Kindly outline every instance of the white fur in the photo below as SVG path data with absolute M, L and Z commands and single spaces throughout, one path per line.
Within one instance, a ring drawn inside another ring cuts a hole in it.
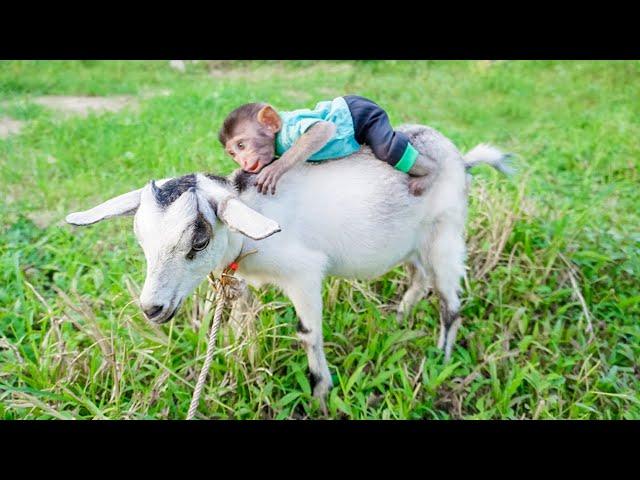
M 484 147 L 472 150 L 470 158 L 464 159 L 450 141 L 434 130 L 423 126 L 409 125 L 399 128 L 407 133 L 418 150 L 427 152 L 439 162 L 440 169 L 423 196 L 411 196 L 407 187 L 407 175 L 374 158 L 367 147 L 347 158 L 315 164 L 306 163 L 296 166 L 280 179 L 277 195 L 261 195 L 252 187 L 238 195 L 232 187 L 199 175 L 196 192 L 187 191 L 165 211 L 155 205 L 149 185 L 142 190 L 135 220 L 135 232 L 147 258 L 147 276 L 140 300 L 144 309 L 157 304 L 165 309 L 158 322 L 170 318 L 183 300 L 210 271 L 219 272 L 242 252 L 258 250 L 240 262 L 238 276 L 255 287 L 270 284 L 280 287 L 294 304 L 301 326 L 299 333 L 307 351 L 310 370 L 316 381 L 314 394 L 323 399 L 332 385 L 322 346 L 322 281 L 328 275 L 355 278 L 372 278 L 383 274 L 402 262 L 412 266 L 411 286 L 403 298 L 398 313 L 401 319 L 432 286 L 441 298 L 441 333 L 438 345 L 450 356 L 460 322 L 458 317 L 460 280 L 464 273 L 465 247 L 463 237 L 466 212 L 466 159 L 475 164 L 488 163 L 497 168 L 504 156 L 496 149 Z M 211 224 L 214 234 L 209 246 L 192 260 L 187 259 L 194 220 L 199 210 Z M 106 212 L 113 199 L 96 208 L 106 218 L 118 211 Z M 79 214 L 73 214 L 67 218 L 77 219 Z
M 467 168 L 472 168 L 481 163 L 485 163 L 490 165 L 505 174 L 509 175 L 514 173 L 514 169 L 508 164 L 507 160 L 510 155 L 505 155 L 502 151 L 495 147 L 488 144 L 479 144 L 466 154 L 464 158 Z

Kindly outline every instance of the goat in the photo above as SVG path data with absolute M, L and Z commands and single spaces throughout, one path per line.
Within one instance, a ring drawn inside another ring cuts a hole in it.
M 68 215 L 65 221 L 75 225 L 89 225 L 114 216 L 134 214 L 134 230 L 147 262 L 146 278 L 140 297 L 140 305 L 147 319 L 156 323 L 165 323 L 174 316 L 184 300 L 210 272 L 219 273 L 243 252 L 258 250 L 238 263 L 237 276 L 255 288 L 269 283 L 281 288 L 294 305 L 298 318 L 297 332 L 306 350 L 313 393 L 323 404 L 332 382 L 323 349 L 321 285 L 327 275 L 345 278 L 367 279 L 380 276 L 402 263 L 410 265 L 410 284 L 398 307 L 397 314 L 401 320 L 432 287 L 440 298 L 440 332 L 437 345 L 449 360 L 461 320 L 459 292 L 465 259 L 464 227 L 466 218 L 469 175 L 465 171 L 478 163 L 487 163 L 500 170 L 507 171 L 504 153 L 493 147 L 480 144 L 463 157 L 450 140 L 435 130 L 421 125 L 405 125 L 397 128 L 407 134 L 414 146 L 434 159 L 439 167 L 422 196 L 412 196 L 407 189 L 408 176 L 375 158 L 367 146 L 351 156 L 318 164 L 306 163 L 295 167 L 282 178 L 278 195 L 260 195 L 252 184 L 255 176 L 238 170 L 227 177 L 197 174 L 147 183 L 144 187 L 111 199 L 89 210 Z M 234 305 L 235 316 L 252 293 L 245 288 L 241 300 Z

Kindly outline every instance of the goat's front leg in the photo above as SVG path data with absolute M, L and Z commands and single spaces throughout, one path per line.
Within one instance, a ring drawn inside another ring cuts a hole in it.
M 308 356 L 309 377 L 314 397 L 319 399 L 324 414 L 327 415 L 326 400 L 329 391 L 333 386 L 323 348 L 322 323 L 322 317 L 321 278 L 303 280 L 296 277 L 297 282 L 284 287 L 285 292 L 294 305 L 298 318 L 297 333 L 302 342 Z

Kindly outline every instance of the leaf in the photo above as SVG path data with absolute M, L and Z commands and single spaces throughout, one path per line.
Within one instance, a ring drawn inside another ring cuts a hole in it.
M 345 392 L 349 392 L 354 385 L 358 380 L 360 377 L 363 370 L 367 364 L 366 362 L 363 362 L 354 372 L 350 377 L 345 387 Z
M 353 416 L 351 409 L 340 397 L 336 395 L 336 396 L 331 398 L 331 402 L 335 404 L 337 408 L 343 412 L 351 417 Z
M 278 401 L 277 404 L 278 408 L 283 408 L 291 403 L 297 399 L 301 396 L 301 392 L 295 391 L 287 394 Z
M 294 373 L 294 375 L 302 391 L 309 395 L 311 394 L 311 387 L 307 377 L 300 369 L 296 369 Z

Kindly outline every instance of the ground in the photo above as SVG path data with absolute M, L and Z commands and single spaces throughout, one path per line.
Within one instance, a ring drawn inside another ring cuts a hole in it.
M 369 96 L 386 108 L 393 123 L 425 123 L 442 131 L 463 151 L 487 141 L 516 154 L 517 176 L 507 180 L 487 167 L 478 168 L 471 188 L 468 226 L 469 268 L 463 287 L 463 325 L 451 363 L 445 364 L 437 348 L 437 304 L 431 296 L 420 303 L 408 322 L 398 327 L 393 310 L 407 281 L 401 267 L 373 282 L 328 281 L 324 288 L 326 353 L 336 383 L 328 402 L 330 418 L 370 419 L 523 418 L 640 418 L 640 324 L 638 179 L 640 124 L 640 62 L 198 62 L 179 72 L 164 62 L 29 62 L 0 62 L 0 163 L 2 171 L 0 214 L 0 418 L 184 418 L 203 357 L 210 316 L 204 284 L 170 324 L 156 328 L 145 321 L 134 301 L 144 278 L 144 259 L 133 235 L 129 217 L 78 230 L 63 223 L 65 215 L 160 178 L 196 171 L 228 173 L 234 166 L 215 139 L 224 114 L 245 101 L 268 101 L 282 109 L 311 107 L 318 101 L 349 92 Z M 295 340 L 295 311 L 279 292 L 266 289 L 255 330 L 256 358 L 247 355 L 247 345 L 220 340 L 198 414 L 202 418 L 320 418 L 306 375 L 306 356 Z

